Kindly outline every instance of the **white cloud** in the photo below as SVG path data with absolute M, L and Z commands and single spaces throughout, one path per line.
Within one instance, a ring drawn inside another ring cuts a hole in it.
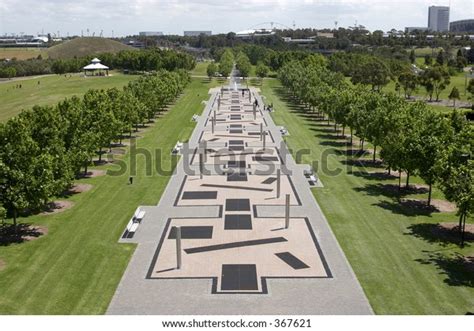
M 198 29 L 212 30 L 216 32 L 236 31 L 248 28 L 262 22 L 274 21 L 290 26 L 295 22 L 297 27 L 333 27 L 336 20 L 339 26 L 353 25 L 356 21 L 373 30 L 378 29 L 387 30 L 393 27 L 401 29 L 405 26 L 426 26 L 428 6 L 433 4 L 447 5 L 449 0 L 264 0 L 96 0 L 74 0 L 0 0 L 0 33 L 24 32 L 35 33 L 42 30 L 49 31 L 60 30 L 63 35 L 67 32 L 71 34 L 80 34 L 81 30 L 89 29 L 98 33 L 102 30 L 109 36 L 114 29 L 116 35 L 135 34 L 139 31 L 154 30 L 180 34 L 183 30 Z M 451 20 L 474 17 L 472 0 L 451 0 Z

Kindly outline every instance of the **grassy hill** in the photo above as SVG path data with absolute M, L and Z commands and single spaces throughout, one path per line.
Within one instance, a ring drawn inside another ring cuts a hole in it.
M 69 58 L 86 56 L 108 52 L 109 53 L 116 53 L 122 50 L 133 49 L 133 48 L 116 41 L 105 38 L 93 37 L 83 37 L 81 38 L 76 38 L 71 40 L 49 48 L 48 51 L 49 58 L 55 59 L 62 58 Z

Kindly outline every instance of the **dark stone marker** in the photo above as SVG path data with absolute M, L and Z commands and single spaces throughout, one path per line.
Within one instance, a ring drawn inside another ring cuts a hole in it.
M 221 291 L 253 291 L 258 290 L 258 281 L 257 276 L 256 265 L 252 264 L 246 265 L 222 265 L 221 284 Z
M 181 229 L 181 238 L 184 239 L 212 239 L 213 227 L 211 226 L 182 226 Z M 168 239 L 176 239 L 176 227 L 172 227 L 168 237 Z
M 188 248 L 184 250 L 187 254 L 192 254 L 220 250 L 252 246 L 261 245 L 274 243 L 285 242 L 289 241 L 283 237 L 275 237 L 273 238 L 262 239 L 256 240 L 252 240 L 236 242 L 206 246 L 196 247 L 192 248 Z
M 310 268 L 309 266 L 295 256 L 289 252 L 283 252 L 274 254 L 286 263 L 291 267 L 296 270 Z
M 218 192 L 216 191 L 185 191 L 182 196 L 182 200 L 209 200 L 216 199 L 217 197 Z
M 227 230 L 252 230 L 252 224 L 251 215 L 247 214 L 243 214 L 241 215 L 225 215 L 225 220 L 224 229 Z
M 275 182 L 278 179 L 274 177 L 270 177 L 266 179 L 261 183 L 264 184 L 271 184 Z
M 250 200 L 248 199 L 226 199 L 226 203 L 225 210 L 228 211 L 250 211 Z
M 228 182 L 239 181 L 248 181 L 247 175 L 246 173 L 242 173 L 237 172 L 233 173 L 228 173 L 227 176 L 227 180 Z

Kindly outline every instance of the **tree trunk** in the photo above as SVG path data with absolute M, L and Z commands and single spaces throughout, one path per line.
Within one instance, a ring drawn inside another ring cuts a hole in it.
M 407 171 L 406 185 L 406 189 L 410 188 L 409 187 L 409 183 L 410 173 L 411 172 Z
M 427 205 L 430 206 L 431 206 L 432 190 L 432 185 L 430 182 L 429 187 L 428 198 Z
M 17 228 L 18 230 L 17 223 L 17 210 L 14 206 L 13 211 L 13 217 L 14 229 L 14 233 L 17 234 Z
M 86 176 L 88 172 L 88 161 L 86 161 L 85 164 L 85 170 L 84 175 Z
M 353 129 L 351 126 L 350 131 L 350 143 L 352 147 L 353 144 Z
M 100 147 L 99 152 L 99 158 L 98 162 L 100 163 L 102 159 L 102 147 Z
M 401 170 L 399 170 L 399 178 L 398 193 L 398 201 L 400 201 L 401 195 Z
M 362 139 L 361 142 L 361 151 L 365 150 L 364 149 L 364 139 Z
M 373 159 L 373 163 L 375 163 L 376 159 L 376 153 L 377 145 L 374 145 Z
M 335 133 L 336 131 L 336 137 L 338 135 L 337 128 L 337 124 L 335 121 L 334 128 Z
M 342 130 L 342 137 L 345 138 L 345 125 L 343 125 Z

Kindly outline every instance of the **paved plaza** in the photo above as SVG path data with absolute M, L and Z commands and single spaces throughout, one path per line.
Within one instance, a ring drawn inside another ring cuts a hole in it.
M 354 274 L 311 193 L 310 183 L 303 173 L 304 166 L 296 164 L 286 150 L 279 128 L 275 126 L 268 111 L 264 109 L 258 89 L 240 88 L 237 81 L 228 87 L 210 90 L 210 98 L 189 142 L 183 149 L 180 161 L 158 206 L 140 206 L 145 215 L 132 235 L 125 231 L 121 242 L 139 244 L 109 306 L 108 314 L 373 314 L 370 306 Z

